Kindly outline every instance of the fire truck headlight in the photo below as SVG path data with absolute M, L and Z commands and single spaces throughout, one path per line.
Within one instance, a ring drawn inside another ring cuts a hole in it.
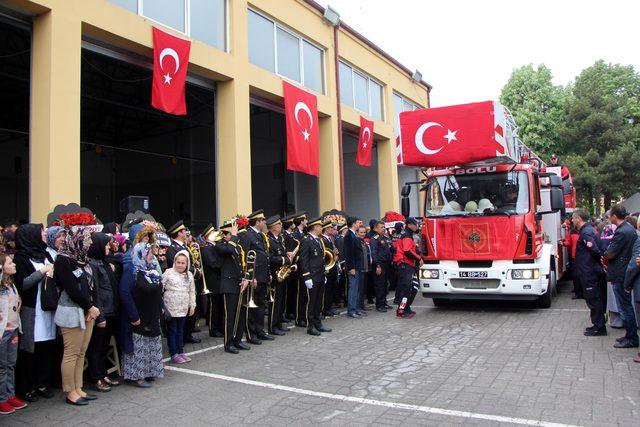
M 422 279 L 438 279 L 440 274 L 440 271 L 436 269 L 424 269 L 426 270 L 421 270 L 421 275 Z
M 538 279 L 540 276 L 540 269 L 515 269 L 511 271 L 511 279 L 522 280 Z

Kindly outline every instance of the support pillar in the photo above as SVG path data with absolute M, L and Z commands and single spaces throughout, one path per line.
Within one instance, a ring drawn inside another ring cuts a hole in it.
M 319 213 L 335 208 L 342 209 L 341 202 L 340 167 L 340 159 L 342 155 L 339 149 L 337 118 L 334 115 L 329 117 L 323 117 L 319 119 L 320 147 L 320 165 L 319 188 Z

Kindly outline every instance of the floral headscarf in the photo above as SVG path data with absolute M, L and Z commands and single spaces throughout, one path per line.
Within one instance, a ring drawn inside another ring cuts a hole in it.
M 605 226 L 601 235 L 601 239 L 612 239 L 617 227 L 615 224 L 610 224 Z
M 59 237 L 61 233 L 65 232 L 64 228 L 60 226 L 54 226 L 47 228 L 45 232 L 47 240 L 47 246 L 52 249 L 56 251 L 58 250 L 58 249 L 55 244 L 55 240 Z
M 135 273 L 141 271 L 146 274 L 149 273 L 158 273 L 161 271 L 157 258 L 153 255 L 151 262 L 147 262 L 147 257 L 150 251 L 152 251 L 153 247 L 151 244 L 142 242 L 135 245 L 132 252 L 131 258 Z
M 74 226 L 68 231 L 59 251 L 59 253 L 73 259 L 82 264 L 86 263 L 86 256 L 91 243 L 91 231 L 89 228 L 78 226 Z

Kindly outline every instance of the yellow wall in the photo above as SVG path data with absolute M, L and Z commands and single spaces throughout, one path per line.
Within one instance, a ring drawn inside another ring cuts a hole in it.
M 80 202 L 80 77 L 81 37 L 85 35 L 127 50 L 149 56 L 152 52 L 151 25 L 160 25 L 105 0 L 10 0 L 10 4 L 18 10 L 34 15 L 31 139 L 31 220 L 43 221 L 50 210 L 58 203 Z M 282 78 L 248 62 L 247 8 L 252 8 L 300 34 L 324 49 L 325 94 L 317 94 L 321 133 L 319 199 L 321 211 L 340 206 L 340 163 L 342 156 L 339 149 L 334 52 L 334 29 L 323 20 L 321 14 L 303 0 L 229 0 L 229 36 L 227 53 L 195 40 L 190 50 L 190 71 L 219 82 L 217 104 L 218 221 L 240 212 L 245 213 L 251 211 L 251 183 L 250 164 L 249 99 L 252 94 L 282 103 Z M 395 90 L 423 107 L 428 105 L 427 87 L 414 83 L 407 74 L 345 29 L 339 28 L 339 57 L 383 83 L 385 120 L 375 120 L 375 136 L 378 143 L 378 169 L 381 212 L 399 207 L 393 131 L 393 108 L 392 95 Z M 342 125 L 348 128 L 358 128 L 360 113 L 348 106 L 341 105 Z

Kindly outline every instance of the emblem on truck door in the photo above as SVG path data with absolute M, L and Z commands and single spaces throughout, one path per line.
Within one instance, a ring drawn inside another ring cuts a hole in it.
M 468 241 L 472 243 L 479 243 L 481 239 L 481 237 L 479 233 L 475 231 L 473 231 L 468 237 Z

